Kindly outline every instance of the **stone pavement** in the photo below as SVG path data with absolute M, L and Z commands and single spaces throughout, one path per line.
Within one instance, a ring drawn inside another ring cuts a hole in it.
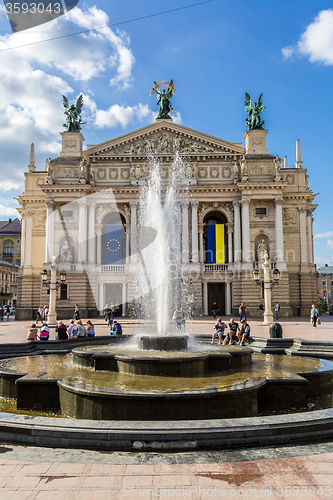
M 194 499 L 217 498 L 272 498 L 277 499 L 304 498 L 333 499 L 333 443 L 324 443 L 274 448 L 262 448 L 232 451 L 181 453 L 121 453 L 78 450 L 38 448 L 0 443 L 0 500 L 96 500 L 131 498 L 189 498 Z M 315 330 L 306 318 L 281 319 L 285 337 L 293 337 L 311 340 L 333 340 L 333 316 L 322 316 L 322 324 Z M 29 322 L 18 322 L 12 321 L 0 323 L 0 342 L 24 342 Z M 188 324 L 188 330 L 192 333 L 211 333 L 214 322 L 213 318 L 201 318 Z M 252 335 L 268 338 L 268 327 L 262 325 L 261 320 L 251 319 Z M 122 320 L 125 333 L 135 333 L 139 323 L 132 320 Z M 109 329 L 100 318 L 96 323 L 97 335 L 105 335 Z

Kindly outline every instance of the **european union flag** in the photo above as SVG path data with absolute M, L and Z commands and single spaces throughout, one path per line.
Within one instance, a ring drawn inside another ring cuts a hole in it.
M 123 225 L 105 225 L 105 265 L 111 265 L 122 264 L 122 247 Z

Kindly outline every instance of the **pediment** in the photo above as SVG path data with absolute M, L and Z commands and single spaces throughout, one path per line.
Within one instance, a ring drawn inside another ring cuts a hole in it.
M 153 124 L 95 146 L 89 146 L 83 155 L 91 162 L 98 162 L 103 160 L 118 159 L 129 157 L 137 159 L 146 157 L 148 153 L 164 157 L 173 156 L 178 149 L 180 154 L 189 157 L 193 156 L 197 158 L 203 157 L 205 158 L 236 157 L 243 156 L 245 151 L 240 143 L 232 143 L 220 139 L 188 128 L 174 123 L 170 120 L 158 120 Z

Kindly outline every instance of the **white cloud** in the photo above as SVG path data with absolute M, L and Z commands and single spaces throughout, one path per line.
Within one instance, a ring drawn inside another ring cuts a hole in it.
M 328 239 L 327 242 L 327 248 L 329 249 L 333 249 L 333 240 Z
M 284 47 L 282 50 L 283 57 L 287 59 L 296 54 L 300 56 L 304 56 L 309 58 L 310 62 L 314 63 L 316 62 L 323 63 L 326 65 L 333 65 L 333 9 L 328 9 L 326 10 L 320 11 L 312 23 L 308 26 L 295 47 L 291 46 Z
M 0 204 L 0 218 L 7 218 L 9 217 L 20 218 L 20 214 L 18 212 L 15 208 L 11 208 L 6 206 L 2 204 Z
M 291 46 L 286 47 L 282 48 L 282 54 L 285 59 L 287 59 L 291 58 L 294 53 L 294 48 Z
M 156 116 L 156 113 L 152 112 L 147 104 L 143 105 L 140 102 L 138 105 L 133 107 L 127 106 L 112 105 L 108 110 L 97 110 L 95 117 L 95 123 L 96 127 L 100 128 L 122 126 L 120 127 L 126 128 L 128 124 L 136 119 L 140 121 L 144 120 L 149 121 L 153 121 Z
M 328 231 L 324 233 L 318 233 L 314 235 L 314 238 L 326 238 L 333 237 L 333 231 Z

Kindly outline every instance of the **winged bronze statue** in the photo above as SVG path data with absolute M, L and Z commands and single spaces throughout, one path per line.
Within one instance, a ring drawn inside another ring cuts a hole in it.
M 261 93 L 258 99 L 258 102 L 254 102 L 253 105 L 250 95 L 245 91 L 245 110 L 249 115 L 249 117 L 245 119 L 246 123 L 250 130 L 259 130 L 263 129 L 263 126 L 265 122 L 261 119 L 260 115 L 266 107 L 262 102 L 262 97 L 263 93 Z
M 67 97 L 63 95 L 63 105 L 65 109 L 64 114 L 65 112 L 67 123 L 63 125 L 67 130 L 65 131 L 70 132 L 78 133 L 81 131 L 83 123 L 82 121 L 81 114 L 83 106 L 83 95 L 81 94 L 77 100 L 76 105 L 72 104 L 70 105 Z
M 155 82 L 154 80 L 154 84 L 150 92 L 150 96 L 154 91 L 157 95 L 157 104 L 160 108 L 157 118 L 160 119 L 170 119 L 169 111 L 173 112 L 173 108 L 170 102 L 170 100 L 175 93 L 176 95 L 176 91 L 174 87 L 173 80 L 169 82 L 162 80 L 164 81 Z M 163 89 L 162 91 L 161 88 L 162 86 L 167 88 L 167 90 Z

